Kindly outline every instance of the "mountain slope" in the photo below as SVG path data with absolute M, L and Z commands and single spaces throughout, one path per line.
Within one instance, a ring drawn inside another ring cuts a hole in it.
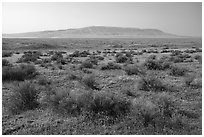
M 63 30 L 47 31 L 31 32 L 23 33 L 7 34 L 3 34 L 3 37 L 17 37 L 19 38 L 24 37 L 28 37 L 47 38 L 113 38 L 121 38 L 126 37 L 135 38 L 140 37 L 138 38 L 148 37 L 146 38 L 157 37 L 166 37 L 164 38 L 173 37 L 179 37 L 177 36 L 172 34 L 166 33 L 160 30 L 156 29 L 148 29 L 130 28 L 114 27 L 96 26 L 93 26 L 89 27 L 74 29 L 67 29 Z

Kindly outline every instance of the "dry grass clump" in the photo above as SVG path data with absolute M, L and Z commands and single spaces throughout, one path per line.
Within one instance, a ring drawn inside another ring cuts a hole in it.
M 109 92 L 103 91 L 93 91 L 81 90 L 77 90 L 57 89 L 59 90 L 49 91 L 47 92 L 46 99 L 45 99 L 47 104 L 54 110 L 59 113 L 75 116 L 88 112 L 90 117 L 91 116 L 104 115 L 110 117 L 115 117 L 127 114 L 130 110 L 131 103 L 130 102 L 125 96 L 121 95 L 117 95 Z
M 138 87 L 140 90 L 149 91 L 159 92 L 168 91 L 168 87 L 158 78 L 154 75 L 147 75 L 149 76 L 145 76 L 141 77 L 140 81 L 138 83 Z
M 154 94 L 154 99 L 152 99 L 136 98 L 133 102 L 133 113 L 139 117 L 142 122 L 144 127 L 153 126 L 153 128 L 158 129 L 168 128 L 172 129 L 173 128 L 177 129 L 181 129 L 185 127 L 186 123 L 181 119 L 183 119 L 178 112 L 178 104 L 174 97 L 170 95 L 167 93 L 160 93 L 155 95 Z
M 34 77 L 38 74 L 34 65 L 22 64 L 21 65 L 13 67 L 3 67 L 2 74 L 2 80 L 5 81 L 14 81 L 12 80 L 22 81 L 26 79 L 30 79 Z
M 186 68 L 182 67 L 181 67 L 174 65 L 175 66 L 171 66 L 170 73 L 170 75 L 175 76 L 184 76 L 188 70 Z
M 9 111 L 13 114 L 17 114 L 23 111 L 30 110 L 37 108 L 39 105 L 38 101 L 37 101 L 39 93 L 39 91 L 38 91 L 33 83 L 26 81 L 22 83 L 21 83 L 17 86 L 11 90 L 11 95 L 9 97 L 9 101 L 7 105 L 8 105 Z
M 96 82 L 95 77 L 94 75 L 87 75 L 80 81 L 89 89 L 96 90 L 100 90 L 99 83 Z

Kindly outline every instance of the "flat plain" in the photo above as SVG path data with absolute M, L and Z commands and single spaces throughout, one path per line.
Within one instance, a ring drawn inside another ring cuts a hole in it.
M 193 135 L 202 134 L 202 38 L 105 38 L 71 38 L 2 38 L 2 45 L 2 134 L 7 135 L 23 134 L 32 135 L 36 134 L 43 135 L 61 135 L 65 134 L 70 135 L 91 135 L 95 134 L 106 135 L 153 135 L 157 134 L 164 135 Z

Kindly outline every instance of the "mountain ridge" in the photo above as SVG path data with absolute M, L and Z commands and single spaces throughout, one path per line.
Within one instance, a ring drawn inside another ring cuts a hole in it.
M 182 37 L 177 35 L 164 32 L 158 29 L 144 29 L 128 27 L 119 27 L 101 26 L 91 26 L 87 27 L 81 28 L 76 28 L 56 30 L 50 30 L 31 32 L 20 33 L 6 34 L 2 34 L 2 37 L 21 38 L 31 37 L 36 38 L 113 38 L 117 37 L 120 38 L 126 37 L 129 38 L 141 38 L 162 37 L 160 38 L 166 37 L 164 38 L 173 37 Z

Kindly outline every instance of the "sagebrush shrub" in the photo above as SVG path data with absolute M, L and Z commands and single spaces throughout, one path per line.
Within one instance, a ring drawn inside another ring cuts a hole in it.
M 93 65 L 91 61 L 87 60 L 86 60 L 83 62 L 82 63 L 80 66 L 81 70 L 83 68 L 93 68 Z
M 50 90 L 46 92 L 46 96 L 45 103 L 47 103 L 55 112 L 75 116 L 82 114 L 82 112 L 87 112 L 94 117 L 97 115 L 103 115 L 116 118 L 116 117 L 124 115 L 130 112 L 131 104 L 130 100 L 128 99 L 123 95 L 118 95 L 108 92 L 105 91 L 99 92 L 94 91 L 78 90 L 60 89 L 56 89 L 51 91 Z
M 184 81 L 187 86 L 190 86 L 192 82 L 195 78 L 195 76 L 191 75 L 192 76 L 188 76 L 184 78 Z
M 106 64 L 101 65 L 101 69 L 100 67 L 101 70 L 106 70 L 117 69 L 121 69 L 121 66 L 113 62 L 109 62 Z
M 91 102 L 90 107 L 90 111 L 96 114 L 101 113 L 99 114 L 104 114 L 108 116 L 112 116 L 115 117 L 126 114 L 130 111 L 131 104 L 130 100 L 128 100 L 125 96 L 118 94 L 114 94 L 110 92 L 103 91 L 101 92 L 95 92 L 95 94 L 93 94 L 93 100 Z
M 155 76 L 153 75 L 149 75 L 141 77 L 140 81 L 138 83 L 138 87 L 140 90 L 149 91 L 160 92 L 167 91 L 168 89 L 166 85 L 159 79 Z
M 82 82 L 87 88 L 95 90 L 99 90 L 100 88 L 99 87 L 99 83 L 96 82 L 94 75 L 89 75 L 91 76 L 88 75 L 86 76 L 82 79 Z
M 68 79 L 71 80 L 81 80 L 83 78 L 72 73 L 69 73 L 68 75 Z
M 128 56 L 121 54 L 123 53 L 117 53 L 115 57 L 116 62 L 119 63 L 123 63 L 127 62 L 131 63 L 132 61 L 132 57 L 126 57 Z
M 202 64 L 202 56 L 200 55 L 196 55 L 194 58 L 201 64 Z
M 17 114 L 23 111 L 30 110 L 37 108 L 39 104 L 37 100 L 38 100 L 39 91 L 37 89 L 36 91 L 35 85 L 30 82 L 27 81 L 22 83 L 13 89 L 12 88 L 12 92 L 9 98 L 8 107 L 10 111 L 14 114 Z
M 41 85 L 47 85 L 51 84 L 51 81 L 46 78 L 47 77 L 42 76 L 38 78 L 38 84 Z
M 158 94 L 156 97 L 158 107 L 159 106 L 160 112 L 162 115 L 163 116 L 172 118 L 170 117 L 172 117 L 174 112 L 176 108 L 176 105 L 174 100 L 172 96 L 167 93 L 160 93 L 162 94 Z
M 132 108 L 133 113 L 139 117 L 143 123 L 144 128 L 145 127 L 149 127 L 147 126 L 151 125 L 155 128 L 159 128 L 170 127 L 175 126 L 175 122 L 179 122 L 176 120 L 175 121 L 175 117 L 178 116 L 178 105 L 173 96 L 172 96 L 165 92 L 157 94 L 155 94 L 151 99 L 149 98 L 142 98 L 144 97 L 139 98 L 135 98 L 133 101 L 133 110 Z M 179 128 L 182 128 L 183 126 L 181 121 L 180 125 L 181 124 Z
M 29 65 L 21 64 L 20 66 L 10 67 L 7 66 L 3 67 L 2 72 L 2 80 L 5 81 L 9 81 L 13 80 L 22 81 L 26 79 L 30 79 L 34 77 L 38 74 L 34 65 Z
M 33 52 L 29 51 L 31 52 L 26 52 L 22 57 L 18 59 L 17 63 L 23 63 L 36 62 L 40 57 L 41 53 L 39 52 Z
M 179 67 L 174 65 L 174 66 L 171 67 L 170 71 L 170 75 L 175 76 L 184 76 L 186 74 L 187 70 L 187 69 L 183 67 Z
M 147 69 L 152 70 L 165 70 L 170 68 L 171 67 L 171 63 L 169 62 L 168 57 L 166 57 L 164 56 L 159 59 L 158 58 L 157 60 L 155 55 L 150 55 L 145 61 L 143 65 L 147 67 Z
M 92 101 L 92 92 L 84 90 L 77 90 L 63 89 L 57 88 L 55 89 L 51 88 L 53 89 L 48 89 L 46 92 L 46 96 L 44 99 L 43 103 L 45 104 L 53 110 L 54 112 L 62 114 L 75 116 L 79 115 L 83 112 L 85 111 L 89 111 L 90 101 Z
M 133 65 L 125 67 L 124 71 L 125 71 L 127 75 L 145 75 L 146 71 L 145 73 L 144 67 L 143 69 L 141 66 L 136 65 Z
M 8 60 L 4 59 L 2 59 L 2 66 L 12 66 L 12 65 Z
M 11 57 L 13 54 L 13 52 L 7 52 L 3 51 L 2 53 L 2 57 Z
M 53 61 L 58 60 L 59 60 L 63 58 L 63 56 L 61 52 L 55 52 L 53 56 L 52 54 L 51 60 L 55 60 Z

